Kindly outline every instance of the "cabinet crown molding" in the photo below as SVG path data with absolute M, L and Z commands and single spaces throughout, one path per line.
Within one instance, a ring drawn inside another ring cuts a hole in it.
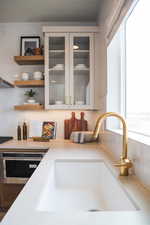
M 77 32 L 81 33 L 90 32 L 96 33 L 100 31 L 100 30 L 99 26 L 45 26 L 44 25 L 43 30 L 44 33 L 49 32 L 66 32 L 68 33 L 73 32 Z

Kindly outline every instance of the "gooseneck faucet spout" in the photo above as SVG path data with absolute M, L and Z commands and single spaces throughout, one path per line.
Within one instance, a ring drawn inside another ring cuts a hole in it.
M 116 167 L 120 167 L 120 175 L 123 176 L 128 176 L 128 169 L 132 167 L 132 162 L 127 158 L 128 152 L 128 134 L 126 121 L 123 118 L 123 117 L 118 114 L 114 112 L 108 112 L 99 116 L 96 123 L 96 126 L 93 133 L 93 140 L 97 140 L 99 135 L 100 129 L 103 122 L 107 117 L 115 117 L 119 119 L 122 123 L 123 127 L 123 136 L 122 153 L 120 158 L 120 162 L 117 164 L 115 164 Z

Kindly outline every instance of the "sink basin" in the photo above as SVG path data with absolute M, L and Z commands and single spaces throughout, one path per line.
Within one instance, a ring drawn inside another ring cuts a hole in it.
M 46 186 L 44 186 L 39 199 L 37 210 L 42 211 L 52 212 L 85 211 L 92 212 L 103 211 L 107 210 L 108 211 L 131 210 L 138 210 L 134 203 L 129 196 L 125 191 L 119 181 L 114 177 L 109 169 L 103 161 L 99 160 L 55 160 L 49 175 Z

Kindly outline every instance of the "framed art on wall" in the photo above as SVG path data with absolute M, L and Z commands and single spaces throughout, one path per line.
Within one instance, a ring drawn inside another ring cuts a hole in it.
M 36 48 L 40 48 L 40 37 L 38 36 L 22 36 L 20 42 L 21 42 L 20 45 L 20 56 L 30 56 L 35 55 L 35 50 Z

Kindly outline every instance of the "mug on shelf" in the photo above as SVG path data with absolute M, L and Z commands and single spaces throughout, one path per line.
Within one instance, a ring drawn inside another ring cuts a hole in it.
M 29 73 L 23 72 L 21 75 L 21 79 L 24 80 L 29 80 Z
M 33 73 L 33 78 L 36 80 L 42 80 L 43 76 L 42 77 L 42 72 L 38 71 L 37 71 Z

